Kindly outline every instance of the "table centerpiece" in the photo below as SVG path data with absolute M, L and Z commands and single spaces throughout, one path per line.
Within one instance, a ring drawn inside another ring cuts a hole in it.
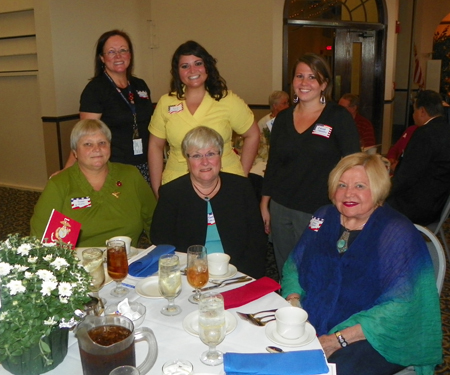
M 0 243 L 0 363 L 11 373 L 19 375 L 35 375 L 49 371 L 61 363 L 67 353 L 69 327 L 74 326 L 74 310 L 83 309 L 88 300 L 90 275 L 81 265 L 71 245 L 62 242 L 54 243 L 43 243 L 35 237 L 21 237 L 17 234 L 8 236 L 6 240 Z

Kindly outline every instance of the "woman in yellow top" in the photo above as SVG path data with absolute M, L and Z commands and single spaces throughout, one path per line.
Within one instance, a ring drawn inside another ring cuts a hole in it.
M 216 67 L 216 61 L 201 45 L 193 41 L 188 41 L 178 47 L 173 56 L 171 72 L 172 76 L 170 93 L 162 96 L 158 103 L 149 126 L 151 135 L 149 143 L 148 159 L 150 172 L 151 186 L 157 197 L 160 185 L 166 183 L 188 173 L 186 161 L 182 154 L 181 147 L 182 140 L 187 132 L 198 126 L 207 126 L 217 131 L 224 138 L 224 147 L 222 159 L 223 171 L 240 175 L 246 176 L 251 168 L 256 154 L 259 142 L 259 130 L 252 112 L 242 99 L 228 89 L 225 81 L 220 75 Z M 232 139 L 233 131 L 242 136 L 244 140 L 241 158 L 234 152 L 232 146 Z M 170 147 L 170 153 L 165 168 L 163 168 L 163 151 L 167 140 Z

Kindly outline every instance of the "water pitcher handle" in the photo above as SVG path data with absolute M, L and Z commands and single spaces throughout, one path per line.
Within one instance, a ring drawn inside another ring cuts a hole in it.
M 142 341 L 146 341 L 148 345 L 148 352 L 146 357 L 143 362 L 138 368 L 141 375 L 147 374 L 155 363 L 157 358 L 158 352 L 158 347 L 156 339 L 153 332 L 150 328 L 142 327 L 135 330 L 134 335 L 136 343 Z

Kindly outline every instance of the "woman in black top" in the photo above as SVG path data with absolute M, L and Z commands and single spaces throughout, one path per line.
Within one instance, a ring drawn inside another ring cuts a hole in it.
M 274 122 L 271 134 L 270 151 L 264 182 L 260 207 L 267 233 L 271 232 L 278 269 L 281 275 L 282 267 L 310 220 L 312 214 L 320 207 L 329 203 L 327 188 L 328 175 L 343 156 L 360 151 L 358 132 L 353 119 L 346 109 L 331 101 L 332 77 L 327 63 L 320 57 L 314 54 L 306 54 L 297 61 L 293 73 L 293 87 L 297 104 L 279 113 Z
M 153 108 L 150 95 L 150 90 L 147 85 L 142 79 L 132 76 L 133 62 L 133 46 L 129 37 L 124 31 L 112 30 L 101 35 L 97 42 L 95 60 L 95 71 L 94 76 L 82 92 L 80 100 L 80 119 L 101 119 L 110 129 L 112 134 L 111 153 L 110 161 L 135 165 L 149 183 L 147 156 L 149 137 L 148 125 L 153 112 Z M 76 159 L 70 156 L 64 168 L 71 166 Z

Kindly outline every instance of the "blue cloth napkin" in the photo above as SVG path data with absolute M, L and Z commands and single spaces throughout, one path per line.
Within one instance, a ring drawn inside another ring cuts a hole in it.
M 158 271 L 158 262 L 161 255 L 173 253 L 175 252 L 175 247 L 171 245 L 159 245 L 145 256 L 131 263 L 128 271 L 129 275 L 136 277 L 147 277 L 153 274 Z
M 322 350 L 307 350 L 303 351 L 296 351 L 280 353 L 258 353 L 254 354 L 224 353 L 224 370 L 227 375 L 283 375 L 287 374 L 298 375 L 310 375 L 327 374 L 329 370 L 324 354 Z

